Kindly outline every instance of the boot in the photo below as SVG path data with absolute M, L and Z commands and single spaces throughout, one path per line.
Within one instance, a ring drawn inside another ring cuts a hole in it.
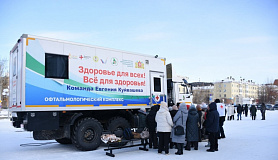
M 195 142 L 194 149 L 194 150 L 198 150 L 198 142 Z
M 183 144 L 179 143 L 176 144 L 178 150 L 177 151 L 175 154 L 178 155 L 182 155 L 183 153 L 182 149 L 183 151 Z
M 186 150 L 190 151 L 191 149 L 191 142 L 188 141 L 185 147 L 185 151 Z

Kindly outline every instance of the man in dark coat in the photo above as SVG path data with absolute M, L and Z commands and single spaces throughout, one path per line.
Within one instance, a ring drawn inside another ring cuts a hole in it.
M 252 120 L 255 120 L 256 118 L 256 114 L 257 110 L 255 106 L 256 105 L 251 105 L 250 109 L 250 113 L 251 113 Z
M 241 105 L 239 104 L 238 103 L 237 110 L 237 120 L 239 120 L 240 119 L 241 120 L 242 109 L 243 111 L 243 109 Z
M 219 99 L 215 99 L 215 102 L 217 106 L 217 110 L 219 114 L 219 128 L 218 135 L 218 139 L 223 138 L 225 138 L 224 128 L 223 127 L 226 115 L 226 109 L 225 104 L 219 102 L 221 101 Z
M 186 136 L 187 144 L 185 150 L 191 151 L 191 144 L 193 144 L 195 150 L 198 150 L 199 132 L 198 124 L 199 120 L 199 116 L 197 112 L 197 110 L 194 105 L 191 105 L 188 112 L 188 117 L 186 123 Z
M 248 115 L 248 105 L 246 103 L 244 108 L 245 112 L 245 117 L 249 116 Z
M 261 109 L 262 119 L 260 120 L 265 120 L 265 117 L 266 107 L 264 103 L 262 103 Z
M 219 114 L 217 110 L 217 106 L 215 102 L 213 102 L 208 106 L 209 114 L 207 115 L 206 124 L 206 128 L 209 133 L 210 150 L 209 148 L 207 151 L 210 152 L 218 151 L 218 138 L 219 124 Z
M 156 106 L 152 106 L 150 111 L 146 118 L 146 124 L 149 130 L 149 148 L 152 148 L 157 149 L 158 147 L 158 141 L 156 131 L 157 124 L 155 120 L 155 117 L 157 112 L 157 108 Z

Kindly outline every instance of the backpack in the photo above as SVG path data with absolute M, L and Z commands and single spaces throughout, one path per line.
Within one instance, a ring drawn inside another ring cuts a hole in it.
M 125 128 L 123 132 L 123 135 L 124 139 L 129 140 L 134 138 L 132 133 L 131 128 Z

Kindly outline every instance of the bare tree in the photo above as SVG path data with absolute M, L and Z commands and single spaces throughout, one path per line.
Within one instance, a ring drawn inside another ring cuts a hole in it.
M 7 74 L 6 68 L 7 70 L 7 64 L 8 60 L 6 59 L 4 59 L 0 58 L 0 77 L 6 76 L 5 75 L 6 72 Z
M 3 89 L 7 89 L 9 85 L 9 77 L 7 68 L 7 64 L 8 60 L 6 59 L 4 59 L 0 58 L 0 92 L 2 103 L 3 108 L 7 108 L 9 99 L 9 96 L 5 95 L 2 95 Z
M 204 102 L 204 103 L 209 104 L 209 90 L 204 89 L 200 89 L 198 90 L 194 90 L 193 93 L 193 103 L 198 104 L 200 104 Z
M 275 104 L 275 101 L 278 97 L 278 86 L 276 86 L 272 83 L 268 83 L 266 84 L 261 86 L 260 90 L 259 91 L 259 95 L 258 100 L 259 98 L 259 103 L 266 103 Z

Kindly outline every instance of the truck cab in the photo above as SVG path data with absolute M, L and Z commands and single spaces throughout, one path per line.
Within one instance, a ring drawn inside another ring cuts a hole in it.
M 167 72 L 167 88 L 168 102 L 168 106 L 172 106 L 177 104 L 178 103 L 186 103 L 187 108 L 189 108 L 192 103 L 193 96 L 192 91 L 190 88 L 190 84 L 187 81 L 188 78 L 186 77 L 176 75 L 175 72 L 172 67 L 172 65 L 171 63 L 166 66 Z

